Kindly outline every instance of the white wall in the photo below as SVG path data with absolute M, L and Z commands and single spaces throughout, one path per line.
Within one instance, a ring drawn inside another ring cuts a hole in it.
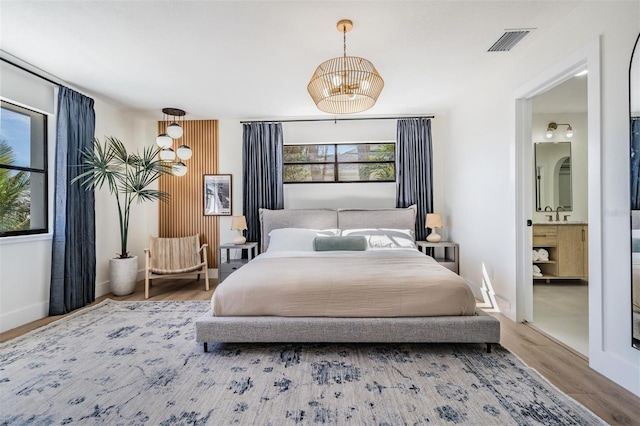
M 218 125 L 219 139 L 219 174 L 232 174 L 232 215 L 239 216 L 243 214 L 242 171 L 242 124 L 237 120 L 220 120 Z M 220 219 L 220 243 L 232 242 L 238 231 L 230 230 L 231 222 L 231 216 L 222 216 Z
M 534 114 L 532 124 L 532 142 L 553 143 L 571 141 L 571 168 L 573 211 L 566 213 L 561 213 L 561 221 L 564 214 L 569 214 L 569 221 L 587 222 L 588 218 L 587 203 L 588 199 L 587 160 L 587 144 L 588 140 L 587 117 L 586 113 L 566 113 L 562 114 Z M 569 139 L 564 136 L 564 130 L 566 126 L 559 127 L 554 137 L 550 139 L 545 138 L 547 127 L 550 122 L 565 123 L 570 123 L 574 131 L 574 136 Z M 546 222 L 545 212 L 532 211 L 532 218 L 534 222 Z M 557 205 L 553 205 L 554 210 Z
M 29 236 L 5 237 L 0 239 L 0 332 L 48 315 L 50 266 L 52 233 Z M 4 100 L 45 113 L 48 117 L 48 164 L 54 164 L 53 147 L 55 140 L 55 103 L 56 91 L 53 85 L 2 62 L 0 65 L 1 81 L 0 94 Z M 48 226 L 51 231 L 53 198 L 50 194 L 48 198 L 49 212 Z M 49 166 L 49 187 L 53 178 L 53 167 Z
M 55 149 L 55 120 L 54 109 L 57 102 L 52 85 L 1 62 L 2 83 L 1 90 L 2 98 L 51 114 L 49 118 L 49 209 L 49 234 L 30 236 L 9 237 L 0 239 L 0 333 L 38 319 L 48 316 L 51 255 L 54 157 Z M 108 259 L 119 251 L 117 212 L 114 201 L 105 189 L 96 193 L 96 297 L 108 293 Z M 111 105 L 86 92 L 95 100 L 96 124 L 96 136 L 102 139 L 106 136 L 115 136 L 122 139 L 128 147 L 147 142 L 134 139 L 136 122 L 130 114 Z M 148 222 L 158 215 L 138 210 L 133 214 L 130 236 L 132 254 L 141 255 L 144 242 L 148 235 Z
M 516 294 L 516 246 L 515 229 L 526 225 L 516 222 L 515 188 L 517 170 L 514 143 L 515 136 L 509 130 L 514 120 L 513 91 L 599 37 L 601 48 L 602 140 L 602 279 L 601 300 L 592 302 L 602 306 L 602 335 L 590 335 L 591 341 L 599 343 L 590 348 L 590 366 L 640 396 L 640 351 L 631 348 L 630 269 L 629 239 L 628 102 L 628 72 L 632 46 L 640 28 L 640 2 L 610 2 L 584 2 L 578 5 L 562 23 L 546 32 L 526 51 L 516 47 L 510 54 L 512 58 L 512 67 L 496 68 L 493 75 L 467 76 L 465 98 L 454 100 L 448 136 L 447 210 L 457 225 L 452 230 L 452 236 L 461 246 L 461 274 L 477 285 L 486 283 L 492 287 L 501 310 L 509 317 L 515 318 Z M 487 272 L 483 277 L 483 265 Z
M 395 208 L 395 183 L 356 183 L 284 184 L 284 207 L 291 209 L 322 208 Z M 299 122 L 283 123 L 283 136 L 285 145 L 316 143 L 378 142 L 393 142 L 396 138 L 396 120 L 381 120 L 367 121 L 345 121 Z
M 299 209 L 305 208 L 395 208 L 395 183 L 364 183 L 328 184 L 289 184 L 284 187 L 285 208 Z M 283 137 L 286 144 L 361 142 L 381 142 L 396 141 L 396 120 L 354 120 L 350 121 L 283 122 Z M 233 215 L 242 215 L 242 125 L 236 120 L 222 120 L 219 125 L 220 141 L 220 173 L 231 173 L 233 177 Z M 432 126 L 434 165 L 434 209 L 441 212 L 444 207 L 444 138 L 441 131 L 440 116 L 432 119 Z M 236 232 L 227 232 L 231 219 L 223 217 L 221 221 L 221 242 L 230 241 Z M 447 220 L 444 216 L 444 236 L 447 236 Z
M 630 108 L 632 116 L 640 116 L 640 44 L 639 42 L 635 49 L 631 66 L 630 73 L 630 80 L 635 83 L 631 86 L 630 94 L 631 102 Z
M 95 193 L 96 235 L 96 296 L 101 296 L 110 292 L 109 283 L 109 259 L 116 257 L 120 250 L 120 237 L 117 205 L 114 196 L 105 187 Z M 147 122 L 138 120 L 127 111 L 115 107 L 92 95 L 95 101 L 96 123 L 95 135 L 103 144 L 106 137 L 114 137 L 121 140 L 130 151 L 135 151 L 154 142 L 156 134 L 152 139 L 144 137 L 145 133 L 143 127 Z M 128 241 L 128 249 L 131 255 L 138 256 L 139 271 L 144 267 L 144 252 L 150 233 L 157 236 L 157 226 L 151 231 L 150 225 L 157 222 L 157 203 L 146 203 L 139 205 L 135 203 L 131 214 Z

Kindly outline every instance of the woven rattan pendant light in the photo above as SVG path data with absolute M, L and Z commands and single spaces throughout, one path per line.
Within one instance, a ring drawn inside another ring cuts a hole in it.
M 307 87 L 309 93 L 319 110 L 334 114 L 347 114 L 361 112 L 369 109 L 374 106 L 384 86 L 384 82 L 373 64 L 367 59 L 346 55 L 346 33 L 353 29 L 352 21 L 345 19 L 337 22 L 337 30 L 343 33 L 343 56 L 330 59 L 320 64 L 314 73 Z

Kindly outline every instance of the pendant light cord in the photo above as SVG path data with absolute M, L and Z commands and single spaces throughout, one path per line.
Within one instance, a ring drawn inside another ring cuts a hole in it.
M 347 69 L 346 62 L 346 24 L 343 24 L 343 60 L 342 81 L 342 93 L 346 93 L 347 86 L 347 82 L 346 80 L 347 76 L 346 69 Z

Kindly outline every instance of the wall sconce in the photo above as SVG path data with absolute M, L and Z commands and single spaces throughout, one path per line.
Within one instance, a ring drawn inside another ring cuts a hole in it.
M 184 121 L 185 111 L 174 108 L 163 108 L 162 111 L 164 115 L 164 121 L 168 121 L 166 116 L 172 116 L 173 120 L 167 127 L 166 132 L 159 135 L 156 140 L 157 145 L 162 149 L 160 153 L 160 159 L 165 162 L 173 163 L 172 168 L 172 173 L 176 176 L 184 176 L 187 172 L 187 167 L 183 161 L 190 159 L 192 155 L 192 149 L 184 143 L 178 147 L 175 152 L 172 148 L 174 139 L 178 139 L 182 137 L 184 133 L 183 128 L 176 121 L 176 117 L 181 117 L 184 125 Z M 176 162 L 176 155 L 178 159 Z
M 566 138 L 571 138 L 574 134 L 573 130 L 570 124 L 562 123 L 558 123 L 552 122 L 548 124 L 548 127 L 546 133 L 546 139 L 550 139 L 554 137 L 558 126 L 567 126 L 567 129 L 564 134 Z

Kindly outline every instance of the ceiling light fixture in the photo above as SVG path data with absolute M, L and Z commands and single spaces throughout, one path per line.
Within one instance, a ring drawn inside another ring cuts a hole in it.
M 159 135 L 156 140 L 157 145 L 161 148 L 160 157 L 162 161 L 174 163 L 172 166 L 172 173 L 176 176 L 184 176 L 187 172 L 187 166 L 182 162 L 191 158 L 193 154 L 191 148 L 184 143 L 179 146 L 175 152 L 172 148 L 174 139 L 180 139 L 184 134 L 184 128 L 177 122 L 176 117 L 180 118 L 184 126 L 184 117 L 186 114 L 184 110 L 173 108 L 163 108 L 162 111 L 164 115 L 164 121 L 167 121 L 168 116 L 172 116 L 172 122 L 166 127 L 166 132 Z M 181 160 L 176 162 L 176 157 Z
M 346 55 L 346 33 L 353 29 L 352 20 L 344 19 L 337 22 L 337 30 L 343 33 L 343 56 L 330 59 L 320 64 L 314 73 L 308 85 L 307 89 L 318 109 L 325 112 L 335 114 L 347 114 L 361 112 L 369 109 L 374 106 L 384 86 L 384 81 L 372 63 L 367 59 Z
M 570 124 L 562 123 L 558 123 L 552 122 L 548 124 L 548 127 L 545 135 L 547 139 L 550 139 L 554 137 L 558 126 L 567 126 L 567 129 L 564 134 L 565 137 L 570 138 L 574 136 L 574 132 Z

